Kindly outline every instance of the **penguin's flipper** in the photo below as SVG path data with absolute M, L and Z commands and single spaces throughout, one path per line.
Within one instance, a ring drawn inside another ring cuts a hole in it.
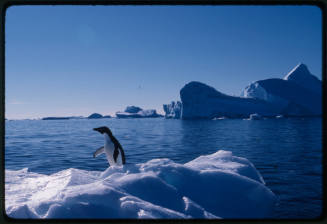
M 117 146 L 114 150 L 113 157 L 115 162 L 117 163 L 117 158 L 119 153 L 118 148 Z
M 121 154 L 122 162 L 122 164 L 125 164 L 125 156 L 124 151 L 121 146 L 121 144 L 119 148 Z
M 93 158 L 94 158 L 103 153 L 104 153 L 104 147 L 103 146 L 99 148 L 93 153 Z

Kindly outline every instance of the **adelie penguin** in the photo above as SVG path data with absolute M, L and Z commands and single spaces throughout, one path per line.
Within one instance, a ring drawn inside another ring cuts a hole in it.
M 114 137 L 111 131 L 108 127 L 102 126 L 104 127 L 94 128 L 93 130 L 97 131 L 104 135 L 104 146 L 101 147 L 94 152 L 93 156 L 94 158 L 99 155 L 103 153 L 105 153 L 109 164 L 111 165 L 109 166 L 121 165 L 125 164 L 125 155 L 122 147 L 118 140 Z

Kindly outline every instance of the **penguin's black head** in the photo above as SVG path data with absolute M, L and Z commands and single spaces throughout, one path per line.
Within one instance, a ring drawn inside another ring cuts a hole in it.
M 107 127 L 106 126 L 102 126 L 102 127 L 95 128 L 92 130 L 100 132 L 102 134 L 107 133 L 110 137 L 112 134 L 111 130 Z

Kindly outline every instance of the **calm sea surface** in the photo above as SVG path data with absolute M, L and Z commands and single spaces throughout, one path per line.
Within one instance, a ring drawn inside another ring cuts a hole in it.
M 94 159 L 92 155 L 97 148 L 103 145 L 103 136 L 91 129 L 104 125 L 110 127 L 114 134 L 122 145 L 125 151 L 127 163 L 142 163 L 154 158 L 169 158 L 179 163 L 185 163 L 201 155 L 213 153 L 220 149 L 230 151 L 236 156 L 247 158 L 252 162 L 262 175 L 268 187 L 277 195 L 279 202 L 275 212 L 275 218 L 315 218 L 320 216 L 322 208 L 322 122 L 321 118 L 303 118 L 281 119 L 251 120 L 232 119 L 220 120 L 198 120 L 194 121 L 170 120 L 159 118 L 149 119 L 99 119 L 91 120 L 85 119 L 48 121 L 34 120 L 6 121 L 5 136 L 5 169 L 16 170 L 28 167 L 30 171 L 45 174 L 49 174 L 69 168 L 75 168 L 87 170 L 105 170 L 108 165 L 104 155 Z

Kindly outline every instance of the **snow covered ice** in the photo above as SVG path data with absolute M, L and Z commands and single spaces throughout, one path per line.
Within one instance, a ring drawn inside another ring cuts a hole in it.
M 6 214 L 12 218 L 142 218 L 236 218 L 260 218 L 271 217 L 276 200 L 275 195 L 267 188 L 261 175 L 247 159 L 234 156 L 231 152 L 220 150 L 213 154 L 199 157 L 185 164 L 179 164 L 167 159 L 155 159 L 139 164 L 128 164 L 123 167 L 110 167 L 104 171 L 89 171 L 70 168 L 50 175 L 34 173 L 25 169 L 14 171 L 6 169 L 5 182 L 5 204 Z

